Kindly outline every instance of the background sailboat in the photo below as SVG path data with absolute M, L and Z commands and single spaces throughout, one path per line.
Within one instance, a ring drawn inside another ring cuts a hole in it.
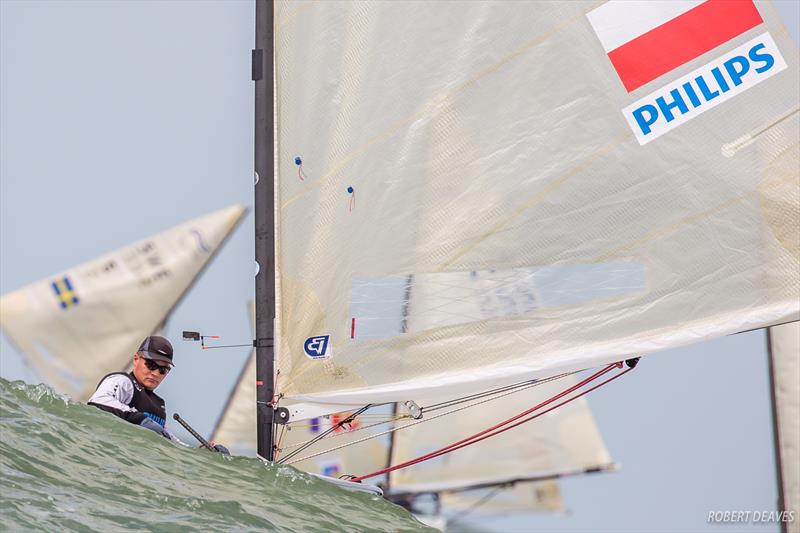
M 4 295 L 0 301 L 0 326 L 44 382 L 77 400 L 86 400 L 105 374 L 126 369 L 142 338 L 162 328 L 170 313 L 237 226 L 246 212 L 242 206 L 231 206 L 190 221 L 126 247 Z

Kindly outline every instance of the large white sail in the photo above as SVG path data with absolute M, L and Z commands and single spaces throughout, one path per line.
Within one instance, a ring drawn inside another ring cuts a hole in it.
M 782 483 L 781 489 L 783 496 L 784 510 L 797 512 L 797 506 L 800 501 L 800 440 L 800 323 L 796 322 L 769 328 L 770 349 L 772 362 L 774 405 L 776 421 L 776 434 L 778 459 L 781 472 L 778 480 Z M 800 531 L 800 523 L 796 517 L 793 523 L 787 524 L 788 530 L 794 532 Z
M 64 271 L 2 296 L 0 300 L 0 325 L 10 340 L 44 381 L 59 391 L 77 399 L 86 400 L 104 374 L 125 369 L 142 339 L 159 329 L 175 306 L 236 226 L 246 211 L 242 206 L 231 206 L 193 220 L 96 259 Z
M 345 405 L 446 395 L 593 366 L 800 317 L 799 247 L 795 237 L 798 218 L 798 53 L 769 2 L 685 2 L 680 9 L 663 9 L 665 2 L 635 3 L 647 16 L 626 16 L 625 2 L 277 2 L 275 14 L 278 197 L 279 389 L 286 400 Z M 423 309 L 425 326 L 398 328 L 412 295 L 433 289 L 454 304 Z M 665 27 L 685 32 L 672 42 L 695 46 L 692 56 L 674 46 L 637 48 L 638 38 Z M 683 25 L 685 18 L 709 17 L 713 24 Z M 725 28 L 711 42 L 701 31 Z M 647 67 L 631 74 L 630 64 Z

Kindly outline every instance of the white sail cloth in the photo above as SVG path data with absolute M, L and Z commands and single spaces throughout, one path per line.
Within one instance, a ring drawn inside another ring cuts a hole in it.
M 597 2 L 277 2 L 275 17 L 278 199 L 279 391 L 294 402 L 357 404 L 454 394 L 601 364 L 800 317 L 798 182 L 798 53 L 769 3 L 754 3 L 762 22 L 628 93 L 587 15 Z M 775 70 L 756 85 L 745 84 L 719 104 L 642 146 L 623 111 L 646 96 L 756 40 L 774 41 Z M 406 322 L 410 298 L 435 289 L 435 298 L 455 302 L 412 311 L 424 315 L 420 328 Z
M 190 221 L 99 258 L 77 266 L 2 296 L 0 300 L 0 325 L 10 340 L 44 381 L 59 391 L 84 401 L 94 390 L 100 378 L 107 373 L 124 370 L 144 337 L 156 332 L 246 212 L 242 206 L 231 206 Z
M 781 464 L 781 478 L 785 510 L 798 512 L 797 506 L 800 501 L 800 321 L 770 328 L 769 333 L 773 372 L 775 414 L 777 422 L 776 435 Z M 800 522 L 796 517 L 794 522 L 788 525 L 788 531 L 796 532 L 800 530 Z

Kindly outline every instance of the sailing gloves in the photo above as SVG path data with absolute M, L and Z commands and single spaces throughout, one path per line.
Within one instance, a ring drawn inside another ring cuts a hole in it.
M 216 451 L 221 453 L 225 455 L 230 455 L 230 453 L 228 449 L 224 446 L 220 444 L 216 444 L 212 446 Z
M 170 439 L 169 433 L 160 425 L 156 422 L 149 418 L 145 418 L 138 424 L 145 428 L 155 432 L 161 435 L 166 438 Z

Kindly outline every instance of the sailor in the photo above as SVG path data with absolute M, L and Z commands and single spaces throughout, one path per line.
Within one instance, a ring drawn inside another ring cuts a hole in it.
M 166 429 L 166 410 L 164 400 L 154 392 L 174 366 L 172 344 L 163 336 L 150 336 L 144 339 L 133 358 L 133 370 L 129 373 L 117 372 L 106 375 L 99 383 L 96 390 L 89 400 L 88 404 L 109 412 L 131 423 L 139 425 L 157 433 L 175 442 L 183 444 Z M 228 453 L 224 446 L 215 445 L 217 451 Z
M 131 423 L 140 425 L 170 439 L 170 433 L 165 429 L 166 419 L 165 401 L 154 392 L 173 367 L 173 349 L 170 342 L 162 336 L 148 336 L 142 343 L 133 357 L 133 370 L 129 373 L 117 372 L 106 375 L 101 381 L 88 403 L 103 410 L 107 411 Z

